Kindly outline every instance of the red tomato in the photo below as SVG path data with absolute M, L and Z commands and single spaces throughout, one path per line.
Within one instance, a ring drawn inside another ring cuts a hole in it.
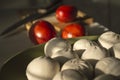
M 77 9 L 75 7 L 68 5 L 63 5 L 59 7 L 58 7 L 56 11 L 56 18 L 61 22 L 70 22 L 76 19 L 77 13 Z
M 83 26 L 79 24 L 75 23 L 68 25 L 62 30 L 61 34 L 62 38 L 66 39 L 67 38 L 71 38 L 83 36 L 85 35 L 85 30 Z
M 35 22 L 31 28 L 30 28 L 29 32 L 29 36 L 31 41 L 36 44 L 41 44 L 46 42 L 52 38 L 56 36 L 56 32 L 53 26 L 53 24 L 52 26 L 49 22 L 42 20 L 40 21 Z

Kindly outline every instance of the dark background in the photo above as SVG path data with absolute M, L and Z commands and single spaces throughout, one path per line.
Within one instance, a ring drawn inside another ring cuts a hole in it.
M 98 22 L 106 27 L 107 27 L 111 30 L 117 33 L 120 33 L 120 0 L 64 0 L 64 3 L 67 4 L 73 5 L 77 7 L 80 10 L 86 13 L 94 18 L 96 22 Z M 30 9 L 32 10 L 41 6 L 41 5 L 43 6 L 44 4 L 38 5 L 40 4 L 33 4 L 33 2 L 34 0 L 1 0 L 0 3 L 0 33 L 6 28 L 10 25 L 11 25 L 19 20 L 18 10 L 19 11 L 23 9 Z M 6 59 L 7 59 L 12 56 L 16 54 L 20 51 L 29 48 L 34 45 L 30 42 L 30 41 L 27 35 L 26 35 L 27 33 L 25 31 L 21 33 L 12 37 L 4 39 L 5 38 L 0 37 L 0 68 Z M 35 0 L 38 1 L 38 2 L 41 0 Z

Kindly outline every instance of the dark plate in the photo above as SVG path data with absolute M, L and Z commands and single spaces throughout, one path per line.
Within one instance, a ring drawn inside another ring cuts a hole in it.
M 43 49 L 44 45 L 40 45 L 36 46 L 26 50 L 19 53 L 17 54 L 19 55 L 16 55 L 7 61 L 5 63 L 2 68 L 0 72 L 0 80 L 27 80 L 25 73 L 26 69 L 27 66 L 30 61 L 36 57 L 44 55 L 44 53 Z

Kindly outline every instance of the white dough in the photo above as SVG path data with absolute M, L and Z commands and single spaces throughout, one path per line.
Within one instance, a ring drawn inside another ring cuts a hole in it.
M 72 59 L 68 61 L 63 65 L 61 69 L 62 71 L 68 69 L 72 69 L 76 70 L 80 72 L 83 72 L 86 76 L 87 77 L 90 79 L 94 78 L 93 77 L 93 66 L 88 62 L 84 60 L 77 58 L 73 58 L 75 59 Z
M 87 60 L 92 64 L 95 65 L 97 61 L 103 58 L 110 56 L 110 55 L 107 50 L 97 45 L 96 46 L 92 46 L 87 49 L 82 55 L 81 58 Z
M 102 34 L 101 35 L 98 39 L 99 42 L 104 48 L 109 49 L 115 44 L 119 42 L 120 42 L 120 34 L 114 33 L 116 32 L 109 31 L 107 32 L 106 32 Z
M 56 59 L 61 65 L 68 60 L 76 57 L 75 53 L 74 55 L 71 47 L 71 45 L 67 40 L 60 38 L 56 37 L 48 41 L 45 45 L 44 49 L 45 55 L 50 57 Z
M 91 46 L 96 45 L 95 42 L 92 41 L 87 39 L 80 39 L 76 41 L 73 45 L 73 49 L 74 51 L 77 50 L 84 50 Z
M 73 49 L 74 53 L 78 54 L 79 57 L 81 57 L 81 56 L 85 50 L 92 46 L 98 45 L 97 44 L 97 43 L 93 41 L 86 39 L 80 39 L 76 41 L 73 45 Z
M 60 66 L 58 62 L 48 57 L 38 57 L 34 59 L 28 64 L 26 71 L 26 75 L 28 79 L 29 80 L 51 80 L 52 79 L 54 75 L 60 71 Z
M 95 75 L 97 76 L 103 74 L 109 74 L 114 76 L 118 76 L 120 79 L 119 75 L 120 77 L 120 60 L 113 57 L 107 57 L 103 59 L 102 59 L 96 63 L 95 70 Z
M 71 50 L 71 45 L 65 40 L 64 39 L 55 37 L 56 38 L 53 38 L 46 43 L 44 49 L 45 55 L 51 57 L 52 56 L 56 53 L 60 51 L 64 51 L 62 50 L 67 51 Z

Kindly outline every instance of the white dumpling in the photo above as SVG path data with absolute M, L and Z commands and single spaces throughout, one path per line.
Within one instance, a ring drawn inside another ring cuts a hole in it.
M 44 47 L 44 49 L 45 55 L 51 57 L 52 56 L 59 51 L 63 50 L 67 50 L 65 51 L 71 50 L 71 44 L 69 43 L 65 40 L 61 38 L 57 37 L 53 38 L 46 43 Z
M 95 65 L 97 61 L 98 61 L 106 57 L 110 56 L 110 52 L 109 54 L 108 51 L 105 49 L 97 45 L 96 46 L 92 46 L 87 49 L 82 55 L 81 58 L 87 60 L 88 61 L 93 65 Z
M 83 72 L 86 76 L 87 77 L 90 79 L 94 78 L 93 77 L 93 66 L 88 62 L 79 58 L 75 58 L 70 60 L 65 63 L 64 64 L 61 69 L 61 71 L 68 69 L 72 69 L 76 70 L 80 72 Z
M 67 40 L 57 37 L 54 38 L 48 41 L 45 45 L 44 49 L 45 55 L 50 57 L 56 59 L 61 65 L 65 63 L 63 62 L 66 62 L 68 60 L 76 57 L 75 53 L 74 55 L 71 47 L 71 45 Z
M 116 32 L 109 31 L 107 32 L 106 32 L 100 35 L 100 38 L 99 36 L 98 41 L 101 45 L 102 46 L 107 49 L 109 49 L 115 44 L 119 42 L 120 42 L 120 34 L 114 33 Z
M 95 75 L 97 76 L 103 74 L 108 74 L 119 77 L 120 79 L 120 60 L 116 58 L 112 57 L 107 57 L 103 59 L 102 59 L 99 61 L 97 63 L 95 67 Z
M 80 56 L 78 57 L 81 57 L 82 53 L 87 49 L 92 46 L 97 45 L 97 43 L 93 41 L 86 39 L 81 39 L 77 40 L 75 43 L 74 41 L 73 48 L 74 53 L 76 53 Z
M 58 62 L 48 57 L 38 57 L 34 59 L 28 64 L 26 71 L 26 75 L 28 79 L 29 80 L 51 80 L 52 79 L 54 75 L 60 71 L 60 66 Z
M 86 49 L 91 46 L 95 45 L 97 44 L 93 41 L 86 39 L 80 39 L 76 41 L 73 45 L 73 50 L 76 51 L 74 50 L 79 50 Z

